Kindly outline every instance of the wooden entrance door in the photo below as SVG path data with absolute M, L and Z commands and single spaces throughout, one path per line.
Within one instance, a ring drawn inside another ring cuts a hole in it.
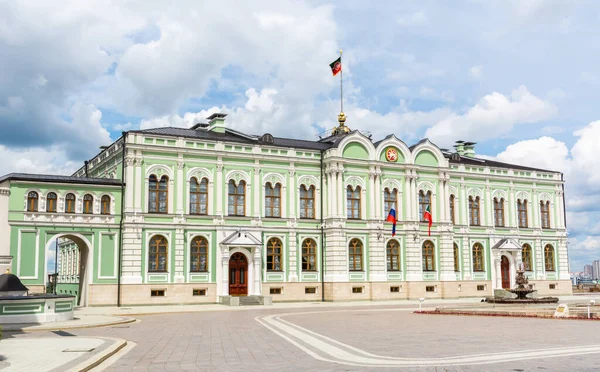
M 509 261 L 506 256 L 502 256 L 501 263 L 501 268 L 502 288 L 505 289 L 510 289 L 510 270 L 509 272 L 510 266 Z
M 237 252 L 232 255 L 229 262 L 229 296 L 246 296 L 248 292 L 247 288 L 248 270 L 248 264 L 245 255 L 241 253 Z

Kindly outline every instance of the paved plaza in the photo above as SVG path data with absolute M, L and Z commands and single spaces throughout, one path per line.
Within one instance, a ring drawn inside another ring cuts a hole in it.
M 306 308 L 246 308 L 235 311 L 206 311 L 190 313 L 171 313 L 136 316 L 137 322 L 104 327 L 63 331 L 15 333 L 7 336 L 21 340 L 52 338 L 59 342 L 98 337 L 127 340 L 130 345 L 94 370 L 121 371 L 325 371 L 423 370 L 428 371 L 591 371 L 600 369 L 600 321 L 414 314 L 414 305 L 381 305 L 334 307 L 313 304 Z

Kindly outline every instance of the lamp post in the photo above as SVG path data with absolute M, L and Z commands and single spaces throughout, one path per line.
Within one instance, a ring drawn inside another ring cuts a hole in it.
M 422 302 L 426 299 L 422 298 L 419 298 L 419 312 L 422 312 Z
M 595 303 L 595 300 L 590 300 L 587 306 L 587 311 L 588 319 L 592 318 L 591 317 L 591 313 L 590 311 L 591 305 L 592 307 Z

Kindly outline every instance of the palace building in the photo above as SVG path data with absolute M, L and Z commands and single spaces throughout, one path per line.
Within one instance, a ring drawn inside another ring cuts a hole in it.
M 377 140 L 345 125 L 345 114 L 338 115 L 339 126 L 328 137 L 313 141 L 241 133 L 226 126 L 225 114 L 212 114 L 207 121 L 187 129 L 168 127 L 127 132 L 70 176 L 11 174 L 0 177 L 0 270 L 11 269 L 31 291 L 44 292 L 50 253 L 58 249 L 58 293 L 75 293 L 81 306 L 156 304 L 229 303 L 231 296 L 270 296 L 273 301 L 317 301 L 479 297 L 492 296 L 495 289 L 515 287 L 516 268 L 523 265 L 530 284 L 542 295 L 571 294 L 562 173 L 477 158 L 473 143 L 458 141 L 452 151 L 441 149 L 426 139 L 409 146 L 393 135 Z M 392 236 L 392 223 L 384 221 L 393 207 L 397 213 L 396 235 Z M 423 212 L 429 208 L 433 221 L 430 232 Z

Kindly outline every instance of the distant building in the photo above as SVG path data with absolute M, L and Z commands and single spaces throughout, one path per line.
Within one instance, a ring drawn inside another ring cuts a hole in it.
M 591 265 L 584 265 L 584 278 L 591 279 L 593 276 L 593 266 Z
M 600 279 L 600 260 L 594 260 L 592 264 L 592 278 L 595 279 Z

